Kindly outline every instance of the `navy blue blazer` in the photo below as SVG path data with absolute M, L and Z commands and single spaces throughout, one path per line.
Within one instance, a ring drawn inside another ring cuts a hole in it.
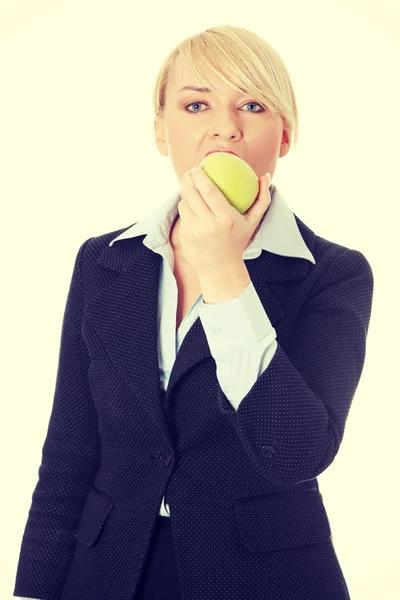
M 163 495 L 168 501 L 183 600 L 349 600 L 347 587 L 332 541 L 332 532 L 316 477 L 333 462 L 343 438 L 346 420 L 363 369 L 373 293 L 373 274 L 365 255 L 317 236 L 295 215 L 302 237 L 317 261 L 315 266 L 306 260 L 264 252 L 256 259 L 245 261 L 252 281 L 277 334 L 278 349 L 271 362 L 235 411 L 218 384 L 215 365 L 199 318 L 194 322 L 179 350 L 166 392 L 160 387 L 157 351 L 157 308 L 159 275 L 162 257 L 142 244 L 144 235 L 109 247 L 109 242 L 123 229 L 86 240 L 77 254 L 63 320 L 55 395 L 36 485 L 22 541 L 14 595 L 51 600 L 133 600 Z

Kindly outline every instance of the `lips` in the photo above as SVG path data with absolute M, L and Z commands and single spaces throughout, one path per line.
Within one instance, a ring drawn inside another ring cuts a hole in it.
M 208 152 L 205 156 L 206 156 L 212 153 L 217 152 L 224 152 L 232 154 L 236 156 L 239 156 L 236 153 L 230 150 L 216 149 Z

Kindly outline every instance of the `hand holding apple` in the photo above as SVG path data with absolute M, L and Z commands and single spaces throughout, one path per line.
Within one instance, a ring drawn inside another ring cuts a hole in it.
M 272 200 L 269 191 L 270 179 L 266 176 L 260 178 L 260 187 L 255 173 L 257 190 L 250 183 L 251 193 L 239 196 L 226 177 L 224 189 L 231 199 L 227 201 L 225 194 L 203 169 L 196 168 L 185 173 L 181 182 L 181 200 L 177 206 L 181 221 L 179 232 L 180 246 L 185 259 L 201 279 L 210 274 L 243 263 L 243 253 L 251 237 Z M 237 157 L 229 154 L 229 159 L 237 159 L 241 162 L 246 163 Z M 241 180 L 243 185 L 243 178 L 236 178 L 235 183 Z M 246 171 L 250 181 L 251 181 L 250 171 Z M 213 158 L 213 153 L 204 159 Z M 246 210 L 246 201 L 251 207 Z M 244 190 L 250 187 L 243 186 Z M 229 164 L 220 162 L 218 164 Z M 233 203 L 238 204 L 238 208 Z

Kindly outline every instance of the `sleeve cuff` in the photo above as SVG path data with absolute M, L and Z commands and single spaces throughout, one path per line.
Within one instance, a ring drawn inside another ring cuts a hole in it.
M 215 359 L 223 359 L 229 356 L 257 346 L 267 335 L 271 341 L 276 338 L 276 333 L 266 313 L 252 282 L 250 282 L 241 295 L 237 298 L 214 304 L 207 304 L 203 301 L 199 308 L 199 315 L 210 346 L 210 351 Z

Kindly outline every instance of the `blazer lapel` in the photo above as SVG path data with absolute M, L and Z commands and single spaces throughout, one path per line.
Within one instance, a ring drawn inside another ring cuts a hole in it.
M 174 387 L 183 376 L 200 361 L 212 358 L 207 339 L 199 316 L 195 321 L 182 342 L 173 367 L 166 393 L 160 387 L 158 356 L 158 325 L 157 321 L 159 280 L 162 257 L 142 244 L 145 235 L 134 238 L 128 238 L 105 248 L 97 258 L 97 263 L 110 271 L 110 279 L 95 296 L 90 299 L 86 308 L 84 320 L 95 333 L 116 370 L 146 411 L 153 425 L 157 427 L 166 440 L 170 439 L 167 417 L 168 409 Z M 278 334 L 278 325 L 285 313 L 268 285 L 304 279 L 313 265 L 305 259 L 279 256 L 270 252 L 263 252 L 258 258 L 245 260 L 250 277 L 271 322 Z M 301 234 L 311 252 L 314 246 L 315 234 L 296 217 Z

